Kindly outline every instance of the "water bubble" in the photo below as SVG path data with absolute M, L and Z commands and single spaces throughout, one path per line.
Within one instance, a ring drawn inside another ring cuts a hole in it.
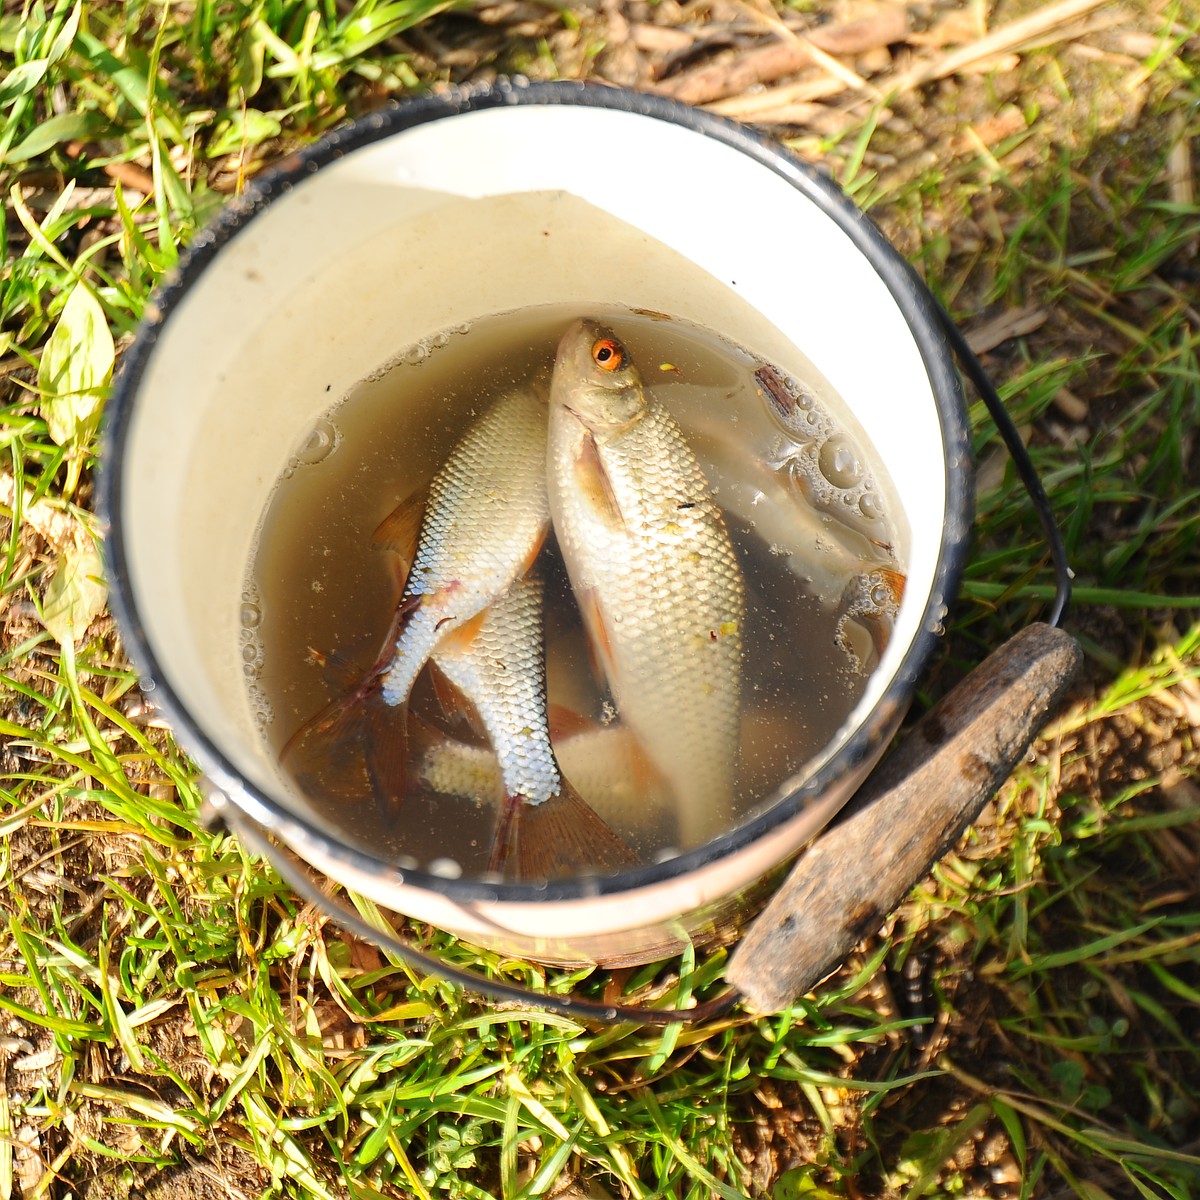
M 457 879 L 462 876 L 463 868 L 456 860 L 448 857 L 440 857 L 431 861 L 428 865 L 427 870 L 430 874 L 447 879 Z
M 264 657 L 263 649 L 260 643 L 252 641 L 243 645 L 241 649 L 241 655 L 244 666 L 255 674 L 261 669 Z
M 839 488 L 850 488 L 859 483 L 863 475 L 863 467 L 852 445 L 844 437 L 831 437 L 821 448 L 819 455 L 819 466 L 822 473 L 831 484 Z
M 244 595 L 240 613 L 240 622 L 245 630 L 251 630 L 258 627 L 262 618 L 262 611 L 258 604 Z
M 317 421 L 305 442 L 296 453 L 295 460 L 298 464 L 313 465 L 322 461 L 330 455 L 336 447 L 339 437 L 337 429 L 328 419 L 323 418 Z
M 878 606 L 883 606 L 890 600 L 890 592 L 884 584 L 878 584 L 871 589 L 870 596 L 871 602 Z
M 863 516 L 874 521 L 883 517 L 883 505 L 878 495 L 867 491 L 859 500 L 859 509 Z

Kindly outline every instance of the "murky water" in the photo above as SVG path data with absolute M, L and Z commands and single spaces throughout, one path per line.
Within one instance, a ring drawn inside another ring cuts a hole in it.
M 433 477 L 471 422 L 513 384 L 547 388 L 557 342 L 571 320 L 585 314 L 612 324 L 640 369 L 644 383 L 679 421 L 723 509 L 746 583 L 741 735 L 734 807 L 738 821 L 755 812 L 828 743 L 862 694 L 888 629 L 902 579 L 906 527 L 877 457 L 816 372 L 789 377 L 709 332 L 659 314 L 545 307 L 498 316 L 443 332 L 412 347 L 337 403 L 319 421 L 273 492 L 249 573 L 242 613 L 243 659 L 263 736 L 304 788 L 314 807 L 337 822 L 350 842 L 437 873 L 478 875 L 485 871 L 498 805 L 496 762 L 485 740 L 447 715 L 425 673 L 414 688 L 406 759 L 397 762 L 396 713 L 374 691 L 317 737 L 292 738 L 326 706 L 351 690 L 382 654 L 402 586 L 395 556 L 372 538 L 383 519 Z M 649 778 L 592 659 L 569 581 L 551 532 L 538 564 L 545 581 L 546 667 L 556 753 L 566 776 L 618 834 L 647 862 L 681 850 L 674 799 L 662 782 Z

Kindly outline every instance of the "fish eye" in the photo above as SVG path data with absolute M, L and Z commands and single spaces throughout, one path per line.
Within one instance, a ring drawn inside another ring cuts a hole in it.
M 591 354 L 596 365 L 607 371 L 615 371 L 623 365 L 625 356 L 622 347 L 612 338 L 601 338 L 593 344 Z

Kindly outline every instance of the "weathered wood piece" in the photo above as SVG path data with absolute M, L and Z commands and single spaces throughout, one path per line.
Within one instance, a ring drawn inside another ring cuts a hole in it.
M 765 1014 L 781 1011 L 837 966 L 861 938 L 874 931 L 936 862 L 949 851 L 1026 752 L 1036 734 L 1061 699 L 1083 656 L 1071 635 L 1039 623 L 1020 632 L 988 658 L 923 717 L 867 780 L 837 823 L 815 840 L 739 945 L 725 975 L 742 994 L 749 1009 Z

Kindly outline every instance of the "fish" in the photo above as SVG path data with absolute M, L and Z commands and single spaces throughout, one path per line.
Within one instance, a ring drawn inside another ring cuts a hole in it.
M 699 463 L 674 418 L 644 389 L 636 366 L 614 331 L 586 318 L 572 324 L 559 342 L 551 383 L 547 464 L 552 524 L 585 625 L 619 713 L 674 794 L 684 848 L 702 843 L 729 826 L 733 805 L 739 735 L 745 583 L 730 536 Z
M 549 516 L 544 457 L 547 423 L 545 404 L 531 390 L 517 389 L 501 397 L 464 435 L 430 483 L 417 544 L 399 604 L 394 650 L 381 678 L 381 694 L 390 705 L 402 705 L 437 644 L 455 628 L 480 614 L 529 571 L 546 536 Z
M 617 721 L 605 726 L 575 718 L 575 724 L 564 732 L 556 728 L 556 715 L 551 710 L 550 729 L 554 753 L 560 769 L 586 803 L 620 838 L 647 844 L 672 845 L 677 837 L 675 810 L 664 783 L 647 761 L 631 731 Z M 506 792 L 499 759 L 489 746 L 474 745 L 446 735 L 427 737 L 415 758 L 413 770 L 417 784 L 433 791 L 501 806 Z
M 296 730 L 280 752 L 280 761 L 298 781 L 327 779 L 329 772 L 318 770 L 323 759 L 340 762 L 360 746 L 368 763 L 367 774 L 374 789 L 394 807 L 406 792 L 407 702 L 413 686 L 441 638 L 478 615 L 530 570 L 548 531 L 549 516 L 545 469 L 547 401 L 532 388 L 517 388 L 501 396 L 467 430 L 428 485 L 417 490 L 386 516 L 372 537 L 378 547 L 390 553 L 398 601 L 379 654 L 352 689 L 331 702 Z M 397 710 L 385 726 L 379 711 Z
M 540 880 L 588 871 L 615 870 L 638 862 L 632 851 L 575 791 L 558 764 L 549 733 L 542 631 L 542 583 L 535 573 L 518 580 L 477 618 L 443 637 L 433 652 L 431 662 L 444 679 L 469 702 L 487 736 L 498 763 L 503 793 L 488 870 L 523 880 Z

